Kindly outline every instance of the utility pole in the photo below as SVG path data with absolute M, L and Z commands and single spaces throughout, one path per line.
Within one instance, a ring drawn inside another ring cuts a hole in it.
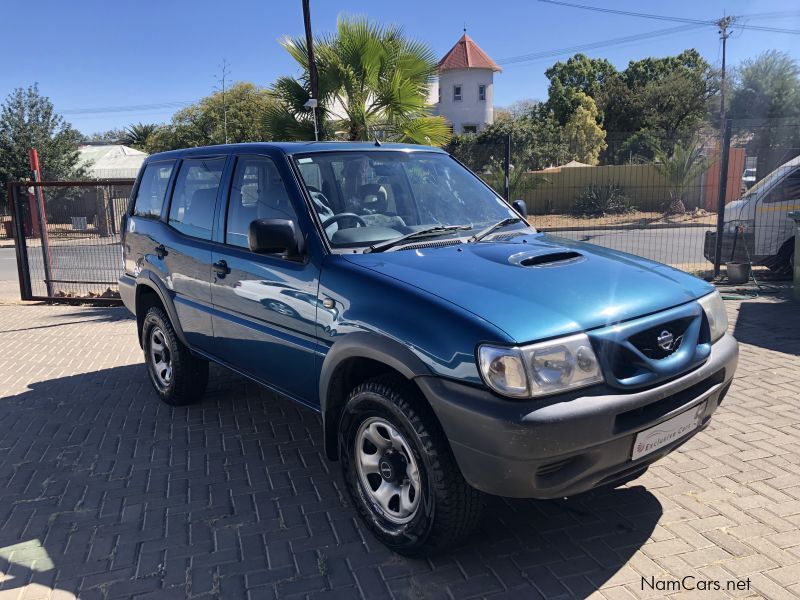
M 310 14 L 310 0 L 302 0 L 303 13 L 308 59 L 310 94 L 310 100 L 315 101 L 305 104 L 311 108 L 313 115 L 315 140 L 321 140 L 321 117 L 318 94 L 318 77 L 316 65 L 314 57 L 313 42 Z
M 725 16 L 717 22 L 722 43 L 721 78 L 720 101 L 720 106 L 721 140 L 724 133 L 726 118 L 726 107 L 725 103 L 726 87 L 726 44 L 727 40 L 730 35 L 729 29 L 735 18 L 731 16 Z

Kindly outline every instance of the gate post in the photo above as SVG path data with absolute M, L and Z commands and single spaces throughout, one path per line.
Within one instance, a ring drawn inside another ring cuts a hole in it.
M 729 159 L 732 128 L 732 120 L 725 120 L 723 124 L 721 155 L 720 174 L 719 186 L 718 190 L 719 194 L 717 206 L 716 242 L 714 260 L 714 277 L 719 276 L 723 241 L 724 223 L 724 210 L 726 202 Z
M 30 272 L 27 254 L 27 246 L 25 236 L 25 225 L 21 208 L 21 202 L 18 192 L 18 186 L 10 181 L 7 185 L 8 198 L 11 214 L 19 283 L 21 300 L 30 300 L 32 296 L 32 291 L 30 277 Z
M 800 240 L 800 211 L 795 211 L 788 214 L 789 218 L 793 219 L 795 223 L 794 265 L 793 270 L 793 296 L 795 300 L 800 301 L 800 242 L 797 240 Z

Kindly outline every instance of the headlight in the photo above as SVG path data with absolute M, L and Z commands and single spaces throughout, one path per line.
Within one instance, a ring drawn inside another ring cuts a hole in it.
M 747 232 L 752 232 L 754 229 L 754 220 L 733 220 L 729 221 L 724 224 L 724 230 L 726 233 L 733 234 L 736 232 L 737 227 L 740 228 L 740 233 Z
M 588 338 L 584 333 L 518 348 L 501 348 L 490 346 L 482 346 L 479 350 L 479 366 L 487 385 L 500 394 L 515 397 L 534 397 L 557 393 L 598 383 L 603 381 L 601 370 Z
M 726 309 L 723 301 L 718 291 L 715 291 L 698 300 L 705 313 L 709 324 L 711 341 L 713 343 L 722 337 L 727 332 L 728 324 Z

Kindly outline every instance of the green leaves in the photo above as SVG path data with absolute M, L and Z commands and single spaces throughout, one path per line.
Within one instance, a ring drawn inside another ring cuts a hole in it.
M 375 139 L 441 145 L 450 139 L 450 129 L 443 117 L 433 116 L 428 101 L 428 87 L 437 69 L 436 57 L 426 44 L 406 38 L 400 27 L 382 26 L 363 18 L 342 18 L 338 21 L 336 35 L 317 39 L 314 46 L 319 80 L 319 99 L 325 135 L 353 141 Z M 271 86 L 271 92 L 280 106 L 265 113 L 264 125 L 273 139 L 313 139 L 313 125 L 308 127 L 312 113 L 302 105 L 310 98 L 307 49 L 304 41 L 286 38 L 281 42 L 302 71 L 297 78 L 281 77 Z

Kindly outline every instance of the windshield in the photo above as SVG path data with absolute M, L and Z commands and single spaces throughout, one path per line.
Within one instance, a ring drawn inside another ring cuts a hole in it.
M 783 167 L 775 169 L 761 180 L 747 190 L 745 194 L 741 196 L 740 200 L 748 200 L 756 195 L 762 190 L 768 187 L 777 179 L 784 177 L 787 173 L 788 169 L 782 168 Z
M 516 213 L 487 186 L 447 154 L 429 152 L 377 151 L 346 151 L 342 152 L 323 152 L 296 156 L 295 160 L 326 236 L 334 248 L 368 247 L 379 242 L 418 232 L 424 236 L 423 230 L 433 227 L 464 226 L 463 230 L 436 231 L 437 237 L 470 235 L 504 219 L 515 217 Z M 525 224 L 520 220 L 513 228 L 524 228 Z

